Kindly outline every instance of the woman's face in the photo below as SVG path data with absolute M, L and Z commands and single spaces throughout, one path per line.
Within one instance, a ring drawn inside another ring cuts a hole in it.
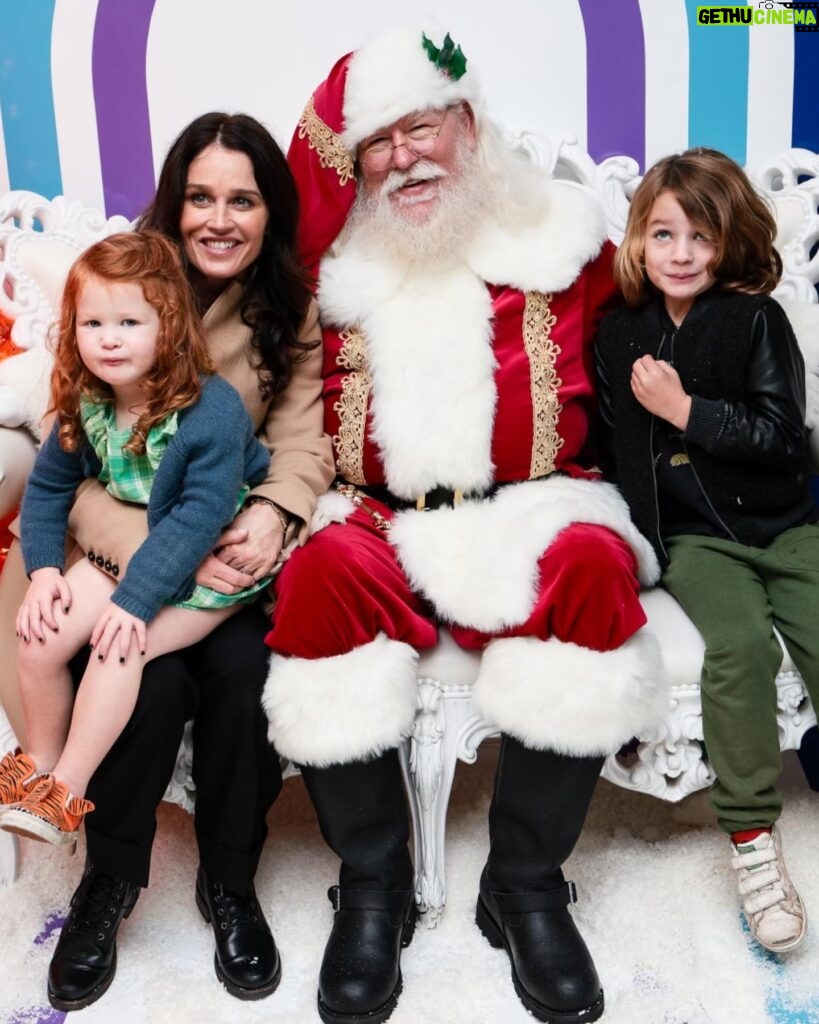
M 220 291 L 230 281 L 243 276 L 259 256 L 268 219 L 268 211 L 257 185 L 250 158 L 242 152 L 225 148 L 217 143 L 211 143 L 189 165 L 184 199 L 180 222 L 180 232 L 184 249 L 190 263 L 200 271 L 207 286 Z

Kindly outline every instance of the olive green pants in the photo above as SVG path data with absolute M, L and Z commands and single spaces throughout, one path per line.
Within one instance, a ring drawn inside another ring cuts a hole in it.
M 671 558 L 662 581 L 700 631 L 707 645 L 701 679 L 704 740 L 709 760 L 717 777 L 710 795 L 721 828 L 728 833 L 774 823 L 781 813 L 782 798 L 777 785 L 782 766 L 776 717 L 776 677 L 783 655 L 773 631 L 775 625 L 806 685 L 814 708 L 819 708 L 819 525 L 814 524 L 786 530 L 764 550 L 716 538 L 686 535 L 673 538 L 666 544 Z

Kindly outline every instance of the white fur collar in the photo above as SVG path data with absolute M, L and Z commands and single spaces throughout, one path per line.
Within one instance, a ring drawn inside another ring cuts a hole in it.
M 358 236 L 342 240 L 322 262 L 318 300 L 322 322 L 340 329 L 360 326 L 364 336 L 371 379 L 372 437 L 381 451 L 387 484 L 396 495 L 411 499 L 437 485 L 478 491 L 492 482 L 491 440 L 496 398 L 492 344 L 492 307 L 486 283 L 546 292 L 562 291 L 576 279 L 584 264 L 598 253 L 605 236 L 603 219 L 595 200 L 576 185 L 544 179 L 538 219 L 531 225 L 515 227 L 488 221 L 473 242 L 463 264 L 447 270 L 411 271 L 386 259 Z
M 599 204 L 591 194 L 575 183 L 552 180 L 544 177 L 537 217 L 531 224 L 513 225 L 489 218 L 479 230 L 466 255 L 465 266 L 486 284 L 509 286 L 522 291 L 559 292 L 570 286 L 587 262 L 598 254 L 606 238 L 605 221 Z M 405 284 L 406 268 L 386 260 L 355 236 L 335 245 L 321 263 L 319 303 L 323 321 L 342 328 L 358 323 Z
M 543 178 L 544 197 L 539 219 L 526 226 L 505 224 L 489 220 L 479 231 L 468 252 L 468 264 L 483 280 L 495 285 L 507 285 L 522 291 L 559 292 L 568 288 L 577 277 L 585 264 L 598 254 L 606 238 L 605 222 L 602 210 L 594 197 L 577 184 Z

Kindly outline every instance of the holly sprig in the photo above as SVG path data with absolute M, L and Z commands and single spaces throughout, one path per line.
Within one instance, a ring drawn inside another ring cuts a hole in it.
M 440 48 L 436 47 L 434 43 L 423 33 L 422 38 L 423 46 L 431 62 L 440 70 L 454 81 L 459 80 L 466 71 L 467 59 L 463 53 L 460 46 L 455 44 L 448 31 Z

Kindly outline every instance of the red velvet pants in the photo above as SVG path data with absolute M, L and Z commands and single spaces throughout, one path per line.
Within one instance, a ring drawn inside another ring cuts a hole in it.
M 312 659 L 341 655 L 372 641 L 380 633 L 420 649 L 436 644 L 438 621 L 433 607 L 411 589 L 387 535 L 366 511 L 358 507 L 345 524 L 332 524 L 311 537 L 305 545 L 295 551 L 276 579 L 277 602 L 266 644 L 281 655 Z M 525 622 L 494 634 L 478 631 L 457 623 L 443 622 L 461 647 L 480 650 L 494 636 L 552 638 L 600 651 L 616 649 L 645 624 L 646 617 L 640 604 L 635 557 L 627 543 L 614 532 L 598 525 L 579 523 L 562 530 L 539 559 L 539 586 L 534 604 Z

